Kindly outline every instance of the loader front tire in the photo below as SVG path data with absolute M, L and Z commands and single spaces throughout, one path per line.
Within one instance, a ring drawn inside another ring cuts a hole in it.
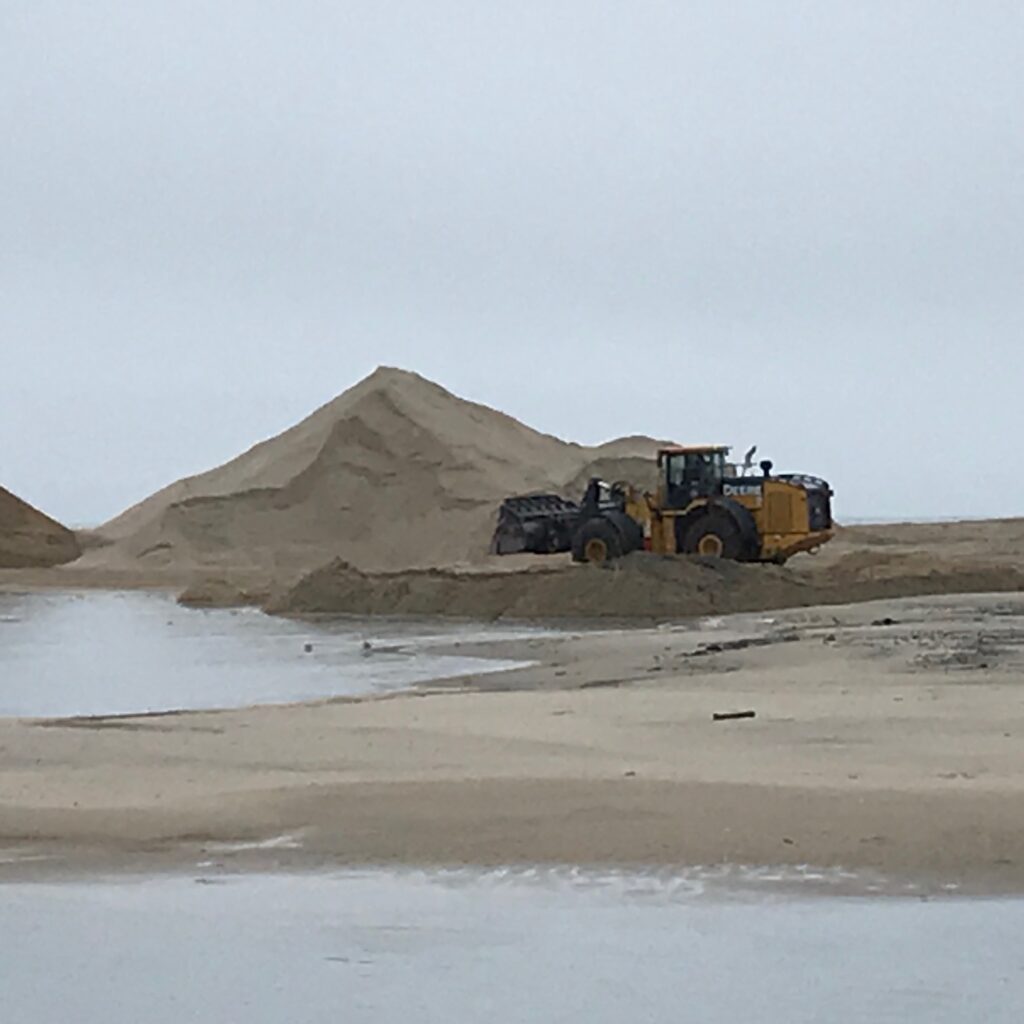
M 601 564 L 621 557 L 623 553 L 622 539 L 616 527 L 605 518 L 596 517 L 588 520 L 578 529 L 573 538 L 572 557 L 574 561 Z

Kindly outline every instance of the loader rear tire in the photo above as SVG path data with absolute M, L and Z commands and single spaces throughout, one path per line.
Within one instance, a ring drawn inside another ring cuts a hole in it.
M 601 517 L 595 517 L 586 521 L 577 531 L 573 538 L 572 555 L 574 561 L 601 564 L 621 557 L 623 553 L 622 539 L 616 527 L 606 519 Z
M 710 507 L 686 528 L 681 549 L 687 554 L 738 560 L 744 558 L 747 546 L 740 524 L 725 510 L 715 507 Z

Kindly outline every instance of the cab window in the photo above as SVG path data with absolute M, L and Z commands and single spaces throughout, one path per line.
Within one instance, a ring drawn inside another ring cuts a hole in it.
M 703 452 L 701 453 L 688 453 L 685 457 L 686 466 L 685 471 L 685 478 L 692 480 L 705 480 L 710 482 L 720 480 L 724 475 L 724 454 L 720 452 Z
M 682 484 L 686 476 L 687 468 L 686 458 L 683 456 L 675 455 L 669 457 L 668 468 L 668 481 L 671 486 L 678 486 Z

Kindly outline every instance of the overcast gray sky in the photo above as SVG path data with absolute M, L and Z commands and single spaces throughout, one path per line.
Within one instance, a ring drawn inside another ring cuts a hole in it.
M 0 482 L 68 522 L 98 522 L 178 476 L 206 468 L 285 428 L 383 362 L 419 371 L 462 395 L 500 407 L 538 428 L 590 443 L 627 432 L 759 446 L 782 468 L 820 473 L 834 481 L 840 515 L 885 516 L 1024 514 L 1019 436 L 1024 425 L 1024 5 L 1014 2 L 656 2 L 435 0 L 0 2 Z

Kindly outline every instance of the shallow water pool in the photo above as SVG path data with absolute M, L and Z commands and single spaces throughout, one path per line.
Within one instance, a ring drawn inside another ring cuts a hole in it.
M 440 677 L 500 670 L 514 663 L 440 654 L 440 647 L 455 641 L 535 635 L 521 628 L 386 623 L 352 620 L 312 624 L 266 616 L 255 609 L 197 610 L 180 607 L 170 595 L 139 592 L 0 593 L 0 716 L 52 717 L 121 714 L 292 702 L 332 696 L 385 692 Z
M 334 1022 L 387 1024 L 553 1022 L 676 1022 L 794 1024 L 801 1022 L 1016 1023 L 1024 1002 L 1024 901 L 810 897 L 707 886 L 695 879 L 537 871 L 532 873 L 436 873 L 371 871 L 334 876 L 256 876 L 0 886 L 0 982 L 6 1019 L 46 1024 L 72 1021 L 129 1024 Z

